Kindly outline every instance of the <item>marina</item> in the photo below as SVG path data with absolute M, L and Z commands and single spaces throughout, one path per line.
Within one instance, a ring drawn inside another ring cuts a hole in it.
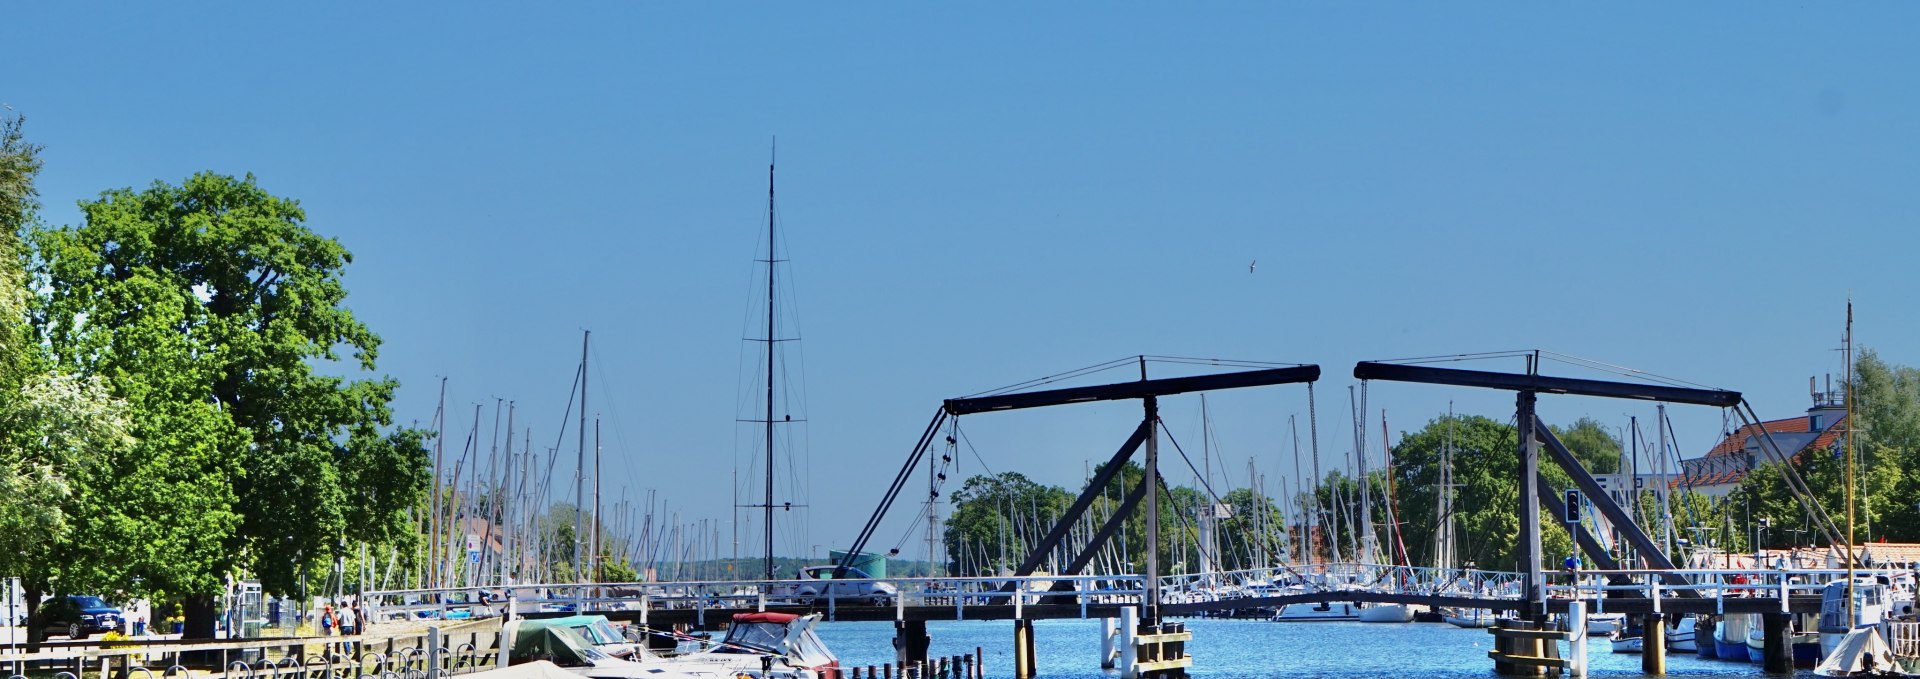
M 718 5 L 704 3 L 73 5 L 10 4 L 12 61 L 0 86 L 0 679 L 1153 679 L 1822 677 L 1920 679 L 1920 314 L 1913 313 L 1920 53 L 1920 3 L 1611 6 L 1310 4 Z

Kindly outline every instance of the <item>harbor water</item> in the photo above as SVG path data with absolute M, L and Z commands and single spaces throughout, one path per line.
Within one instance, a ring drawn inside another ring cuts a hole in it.
M 1253 620 L 1186 619 L 1195 639 L 1187 647 L 1195 661 L 1191 676 L 1227 679 L 1335 677 L 1495 677 L 1488 655 L 1493 637 L 1485 630 L 1430 623 L 1374 624 L 1351 622 L 1283 623 Z M 1045 679 L 1102 679 L 1118 676 L 1117 672 L 1098 669 L 1100 621 L 1096 620 L 1042 620 L 1034 623 L 1039 676 Z M 1012 623 L 1008 621 L 936 621 L 928 624 L 931 656 L 954 656 L 984 649 L 987 677 L 1012 677 Z M 818 631 L 847 667 L 880 664 L 892 660 L 893 623 L 823 623 Z M 1701 659 L 1690 653 L 1669 653 L 1667 676 L 1766 676 L 1757 664 Z M 1589 677 L 1641 678 L 1639 655 L 1611 653 L 1607 639 L 1589 640 Z M 1815 676 L 1804 669 L 1798 677 Z

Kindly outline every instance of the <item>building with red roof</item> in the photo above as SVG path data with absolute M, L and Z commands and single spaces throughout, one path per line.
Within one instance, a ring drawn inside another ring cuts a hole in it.
M 1796 458 L 1811 451 L 1831 450 L 1838 442 L 1846 419 L 1843 397 L 1839 392 L 1814 390 L 1811 394 L 1813 404 L 1803 415 L 1742 426 L 1727 434 L 1702 457 L 1683 461 L 1683 477 L 1672 482 L 1676 487 L 1686 487 L 1711 496 L 1724 496 L 1738 486 L 1751 470 L 1772 460 L 1773 446 L 1784 456 Z

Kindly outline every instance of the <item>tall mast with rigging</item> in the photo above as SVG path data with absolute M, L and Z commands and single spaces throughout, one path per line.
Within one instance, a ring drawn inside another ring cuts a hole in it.
M 775 580 L 773 531 L 774 485 L 774 466 L 775 462 L 773 421 L 776 326 L 775 291 L 776 276 L 775 201 L 774 175 L 777 156 L 777 150 L 770 156 L 767 216 L 768 227 L 767 288 L 765 417 L 764 421 L 765 463 L 764 529 L 765 535 L 765 580 Z
M 1853 384 L 1857 378 L 1854 372 L 1852 349 L 1852 333 L 1853 313 L 1850 298 L 1847 303 L 1847 313 L 1843 349 L 1843 355 L 1846 363 L 1844 432 L 1846 466 L 1847 546 L 1846 558 L 1847 572 L 1848 628 L 1857 626 L 1857 614 L 1855 608 L 1855 562 L 1857 557 L 1854 548 L 1854 535 L 1855 513 L 1854 500 L 1855 460 L 1853 434 L 1855 429 L 1852 419 Z

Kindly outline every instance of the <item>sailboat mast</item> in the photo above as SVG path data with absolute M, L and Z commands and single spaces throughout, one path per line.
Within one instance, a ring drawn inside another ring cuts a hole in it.
M 1307 541 L 1311 539 L 1311 531 L 1308 527 L 1309 516 L 1306 510 L 1304 498 L 1292 494 L 1290 488 L 1286 488 L 1287 484 L 1283 478 L 1283 493 L 1297 501 L 1301 514 L 1297 523 L 1301 528 L 1301 533 L 1304 537 L 1302 541 L 1302 551 L 1294 556 L 1293 560 L 1296 564 L 1303 563 L 1300 555 L 1304 555 L 1309 563 L 1312 557 L 1310 546 Z M 1302 472 L 1296 416 L 1289 415 L 1289 426 L 1293 443 L 1293 452 L 1295 471 L 1294 482 L 1298 482 L 1304 478 Z
M 444 441 L 446 425 L 445 416 L 445 395 L 447 378 L 443 377 L 441 381 L 438 404 L 435 417 L 437 424 L 435 439 L 435 449 L 433 483 L 431 502 L 431 538 L 429 550 L 427 587 L 437 587 L 440 580 L 441 545 L 443 508 L 442 503 L 442 473 L 444 462 Z
M 587 372 L 590 331 L 583 331 L 582 356 L 580 367 L 580 395 L 581 399 L 579 415 L 578 448 L 576 481 L 575 524 L 572 564 L 575 570 L 576 582 L 586 582 L 586 572 L 581 562 L 583 532 L 585 475 L 586 471 L 586 433 L 587 387 L 588 376 Z
M 1354 411 L 1354 424 L 1355 438 L 1354 442 L 1360 509 L 1360 540 L 1358 546 L 1360 562 L 1364 564 L 1376 563 L 1376 538 L 1372 521 L 1370 481 L 1366 458 L 1366 429 L 1364 421 L 1365 402 L 1363 397 Z M 1353 387 L 1349 387 L 1350 393 L 1350 406 L 1354 395 Z
M 1855 516 L 1854 498 L 1855 460 L 1851 404 L 1853 397 L 1854 369 L 1852 353 L 1852 334 L 1853 312 L 1850 298 L 1847 303 L 1847 314 L 1843 347 L 1843 354 L 1846 365 L 1845 396 L 1845 432 L 1843 436 L 1845 443 L 1846 471 L 1847 535 L 1847 581 L 1848 625 L 1850 629 L 1858 624 L 1854 592 L 1855 570 L 1854 532 Z
M 766 464 L 764 490 L 765 580 L 775 580 L 773 532 L 774 510 L 774 388 L 776 327 L 775 290 L 776 279 L 775 196 L 774 174 L 777 158 L 777 150 L 770 160 L 767 217 L 768 224 L 766 354 L 765 415 L 764 423 L 765 459 Z

